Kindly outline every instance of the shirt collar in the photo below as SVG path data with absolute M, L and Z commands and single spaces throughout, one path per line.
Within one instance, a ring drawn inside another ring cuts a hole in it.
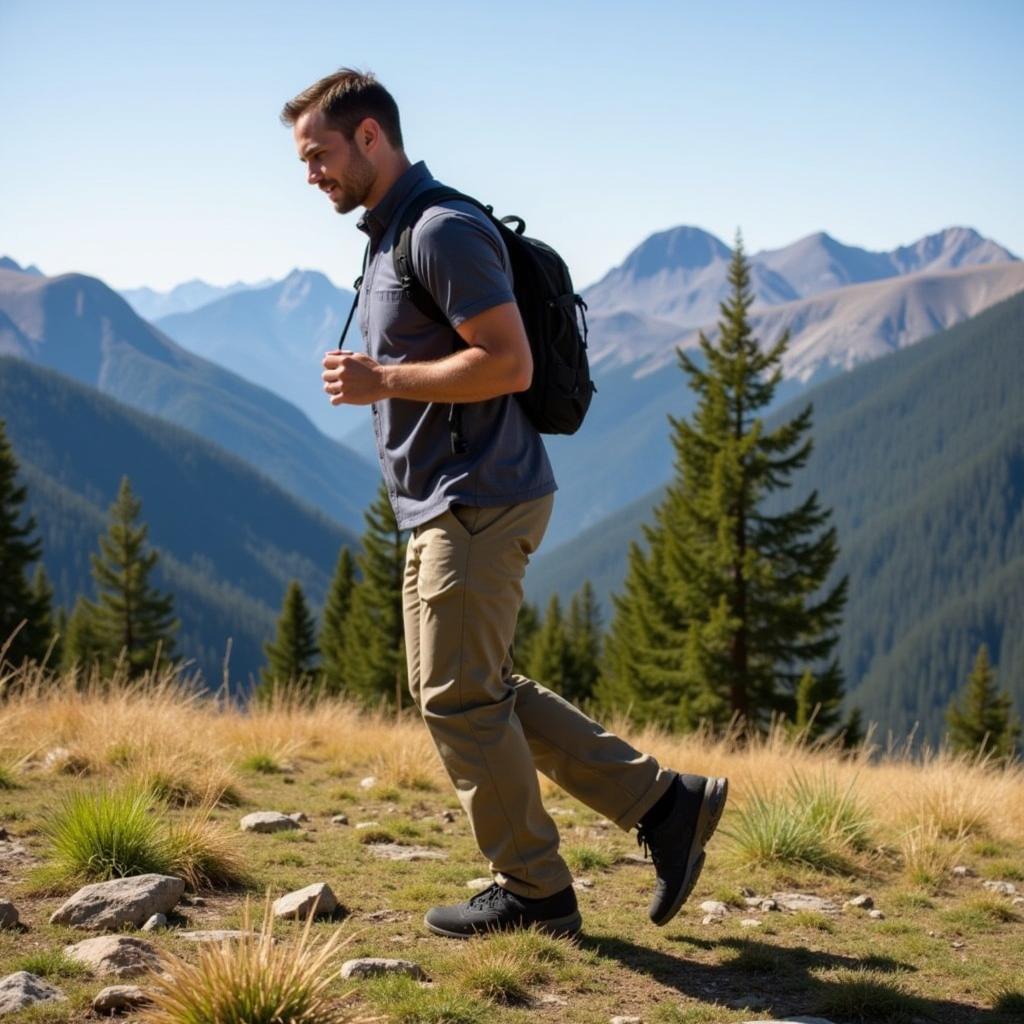
M 430 179 L 431 175 L 424 161 L 418 161 L 406 170 L 394 183 L 382 199 L 371 209 L 366 210 L 357 223 L 357 227 L 377 243 L 399 207 L 410 195 L 415 187 L 421 183 Z

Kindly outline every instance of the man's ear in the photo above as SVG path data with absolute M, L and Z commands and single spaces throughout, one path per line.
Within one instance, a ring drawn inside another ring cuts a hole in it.
M 367 117 L 362 120 L 356 130 L 356 137 L 359 141 L 364 152 L 368 152 L 375 147 L 381 136 L 381 131 L 379 123 L 375 119 Z

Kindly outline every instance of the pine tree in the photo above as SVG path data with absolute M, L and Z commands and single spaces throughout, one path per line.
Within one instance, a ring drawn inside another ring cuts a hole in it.
M 315 683 L 315 664 L 318 654 L 315 637 L 315 621 L 310 611 L 298 580 L 292 580 L 287 588 L 274 640 L 263 645 L 268 661 L 261 675 L 261 683 L 257 690 L 257 697 L 266 697 L 277 688 L 311 690 Z
M 101 643 L 94 629 L 95 611 L 87 599 L 79 595 L 66 624 L 61 663 L 62 671 L 69 671 L 76 667 L 85 674 L 101 659 Z
M 366 528 L 361 539 L 362 551 L 356 560 L 361 577 L 354 589 L 343 632 L 343 641 L 346 663 L 344 672 L 345 690 L 368 704 L 377 704 L 382 698 L 393 702 L 400 708 L 408 684 L 404 644 L 402 592 L 407 534 L 399 528 L 383 482 L 375 500 L 365 514 Z
M 344 635 L 345 624 L 351 604 L 355 584 L 355 562 L 349 549 L 343 546 L 340 550 L 333 577 L 325 603 L 319 639 L 319 644 L 322 660 L 323 686 L 327 693 L 339 693 L 344 689 L 346 674 L 346 661 Z
M 17 484 L 18 468 L 12 447 L 7 439 L 4 422 L 0 419 L 0 650 L 11 640 L 3 659 L 12 664 L 19 664 L 25 659 L 39 660 L 44 656 L 51 638 L 49 600 L 44 602 L 42 593 L 29 583 L 28 567 L 41 557 L 41 542 L 34 537 L 36 526 L 34 518 L 29 516 L 19 523 L 27 493 L 26 488 Z
M 529 675 L 528 669 L 532 655 L 532 647 L 540 627 L 540 613 L 535 605 L 527 601 L 523 601 L 518 614 L 513 643 L 513 654 L 514 670 L 519 673 Z
M 533 641 L 527 675 L 552 690 L 564 696 L 571 686 L 570 677 L 572 662 L 568 636 L 559 598 L 556 594 L 551 596 L 539 629 Z
M 32 600 L 37 610 L 36 628 L 39 639 L 43 647 L 40 657 L 48 656 L 48 664 L 51 668 L 58 667 L 61 662 L 62 639 L 59 625 L 55 618 L 53 603 L 54 592 L 43 564 L 39 562 L 37 566 L 30 585 Z
M 109 510 L 108 533 L 99 540 L 100 554 L 91 556 L 92 573 L 98 596 L 96 602 L 85 601 L 81 610 L 75 610 L 87 620 L 80 626 L 90 639 L 105 671 L 117 663 L 123 663 L 133 678 L 155 666 L 167 664 L 173 655 L 173 638 L 179 624 L 173 615 L 172 595 L 161 593 L 150 584 L 149 578 L 158 561 L 158 552 L 146 548 L 147 524 L 138 522 L 142 503 L 133 493 L 128 478 L 123 476 L 116 499 Z
M 580 589 L 571 599 L 566 621 L 566 629 L 570 658 L 570 667 L 564 697 L 575 703 L 580 703 L 593 697 L 599 674 L 602 640 L 602 628 L 600 611 L 594 590 L 589 580 L 585 580 Z
M 983 644 L 979 650 L 961 701 L 951 700 L 946 714 L 951 745 L 954 750 L 973 753 L 986 752 L 1000 758 L 1007 758 L 1013 754 L 1022 730 L 1012 711 L 1012 701 L 1009 694 L 997 690 L 994 670 L 990 663 L 987 645 Z
M 836 535 L 815 491 L 789 511 L 770 512 L 768 499 L 790 486 L 792 474 L 804 466 L 811 452 L 811 407 L 769 432 L 757 414 L 770 405 L 781 376 L 781 360 L 789 340 L 786 333 L 766 352 L 752 335 L 748 313 L 753 300 L 749 269 L 739 235 L 729 270 L 730 295 L 722 305 L 716 344 L 699 334 L 702 365 L 680 350 L 679 363 L 698 399 L 692 421 L 670 418 L 676 474 L 645 533 L 648 551 L 632 548 L 624 594 L 616 600 L 601 692 L 603 702 L 631 703 L 639 717 L 691 729 L 703 718 L 721 726 L 738 714 L 751 727 L 763 726 L 774 712 L 795 718 L 799 680 L 809 671 L 813 679 L 803 692 L 804 703 L 817 709 L 811 730 L 817 734 L 837 724 L 843 684 L 842 673 L 833 654 L 847 586 L 845 578 L 826 592 L 824 586 L 838 554 Z

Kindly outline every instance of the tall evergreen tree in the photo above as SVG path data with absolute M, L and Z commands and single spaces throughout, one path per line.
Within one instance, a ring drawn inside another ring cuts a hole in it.
M 533 641 L 526 675 L 565 697 L 571 686 L 572 656 L 565 622 L 559 598 L 556 594 L 551 596 L 539 628 Z
M 39 562 L 36 567 L 30 586 L 33 602 L 37 609 L 37 633 L 43 649 L 40 656 L 49 655 L 48 665 L 52 668 L 60 667 L 61 659 L 62 639 L 58 622 L 55 616 L 53 605 L 54 592 L 43 564 Z
M 528 675 L 533 643 L 540 628 L 540 614 L 537 607 L 533 604 L 524 600 L 520 608 L 517 619 L 513 643 L 513 659 L 515 671 Z
M 997 689 L 994 670 L 990 663 L 987 644 L 980 647 L 960 703 L 955 698 L 950 702 L 946 715 L 951 746 L 954 750 L 973 753 L 984 752 L 1003 758 L 1011 756 L 1021 735 L 1021 727 L 1012 710 L 1012 700 L 1008 694 Z
M 292 580 L 287 589 L 278 621 L 274 640 L 263 644 L 268 661 L 261 674 L 261 683 L 257 690 L 258 697 L 266 696 L 278 687 L 311 690 L 315 683 L 315 664 L 318 654 L 315 636 L 315 621 L 298 580 Z
M 65 672 L 77 667 L 83 672 L 87 672 L 101 659 L 101 644 L 94 630 L 95 612 L 87 599 L 80 595 L 67 619 L 62 650 L 61 667 Z
M 356 560 L 361 577 L 354 589 L 343 632 L 345 690 L 367 703 L 374 704 L 383 698 L 401 706 L 407 683 L 403 622 L 402 592 L 407 534 L 398 528 L 386 487 L 382 482 L 375 500 L 365 514 L 366 528 L 361 539 L 362 551 Z
M 580 702 L 593 697 L 599 675 L 602 641 L 602 628 L 600 610 L 593 587 L 589 580 L 585 580 L 580 589 L 571 599 L 566 621 L 566 631 L 570 657 L 570 667 L 564 695 L 572 702 Z
M 99 540 L 100 554 L 91 556 L 92 572 L 98 595 L 96 602 L 83 601 L 84 630 L 106 670 L 122 660 L 132 677 L 139 675 L 158 664 L 167 664 L 173 656 L 174 636 L 179 624 L 173 615 L 173 597 L 160 592 L 150 583 L 150 576 L 158 561 L 158 553 L 145 545 L 149 526 L 139 521 L 141 502 L 133 493 L 129 480 L 125 475 L 109 512 L 108 533 Z
M 351 604 L 355 584 L 355 563 L 349 548 L 341 547 L 324 608 L 319 639 L 319 644 L 322 660 L 323 687 L 329 693 L 340 693 L 344 688 L 347 658 L 345 654 L 344 639 L 345 624 Z
M 34 517 L 28 516 L 22 521 L 22 507 L 27 495 L 26 487 L 17 483 L 18 468 L 12 447 L 7 439 L 4 422 L 0 419 L 0 649 L 11 640 L 4 657 L 10 664 L 19 664 L 26 658 L 38 660 L 44 655 L 51 638 L 49 601 L 41 591 L 31 585 L 28 574 L 29 566 L 41 557 L 41 542 L 34 536 L 36 527 Z
M 790 477 L 806 463 L 811 450 L 811 407 L 769 433 L 757 414 L 771 403 L 779 381 L 788 333 L 764 352 L 752 334 L 748 314 L 754 298 L 740 236 L 729 267 L 730 295 L 722 306 L 716 343 L 699 334 L 702 365 L 680 350 L 679 363 L 698 399 L 692 422 L 671 418 L 676 475 L 645 534 L 648 551 L 632 548 L 624 594 L 615 600 L 616 614 L 608 644 L 602 700 L 631 705 L 641 718 L 664 720 L 689 729 L 705 718 L 722 725 L 737 713 L 752 727 L 763 725 L 774 711 L 795 718 L 799 680 L 808 670 L 813 677 L 802 698 L 817 710 L 812 731 L 819 733 L 837 724 L 843 679 L 834 651 L 847 585 L 845 578 L 826 592 L 826 580 L 838 554 L 836 534 L 814 491 L 790 511 L 770 513 L 766 499 L 790 486 Z

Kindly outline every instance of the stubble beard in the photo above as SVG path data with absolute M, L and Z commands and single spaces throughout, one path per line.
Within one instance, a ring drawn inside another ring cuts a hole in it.
M 341 195 L 333 204 L 337 214 L 346 214 L 365 204 L 366 199 L 372 189 L 376 179 L 376 170 L 370 162 L 355 150 L 351 165 L 343 179 L 337 182 Z

